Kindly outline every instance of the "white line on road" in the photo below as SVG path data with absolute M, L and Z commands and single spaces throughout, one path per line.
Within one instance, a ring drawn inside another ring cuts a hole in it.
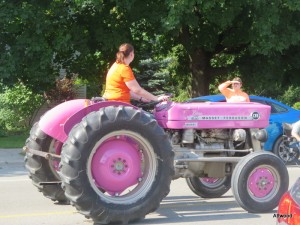
M 64 215 L 75 214 L 78 212 L 74 210 L 70 211 L 62 211 L 56 212 L 58 211 L 49 212 L 33 213 L 18 214 L 6 215 L 0 215 L 0 219 L 9 218 L 26 217 L 34 217 L 41 216 L 58 215 Z
M 3 182 L 15 182 L 26 181 L 30 181 L 30 179 L 0 179 L 0 183 Z

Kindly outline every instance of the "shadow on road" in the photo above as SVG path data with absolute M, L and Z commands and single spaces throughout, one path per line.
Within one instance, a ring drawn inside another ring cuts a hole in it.
M 233 200 L 233 196 L 225 196 L 220 198 L 212 199 L 203 199 L 198 197 L 188 196 L 177 196 L 173 197 L 166 197 L 161 204 L 159 209 L 155 213 L 155 218 L 151 218 L 151 213 L 146 220 L 139 221 L 138 225 L 139 224 L 168 224 L 172 223 L 183 224 L 197 222 L 204 224 L 210 221 L 214 221 L 218 224 L 224 224 L 220 221 L 232 220 L 232 221 L 241 219 L 245 220 L 252 218 L 259 218 L 260 215 L 248 213 L 238 206 L 238 204 Z M 270 216 L 277 212 L 274 210 L 273 212 L 269 212 Z

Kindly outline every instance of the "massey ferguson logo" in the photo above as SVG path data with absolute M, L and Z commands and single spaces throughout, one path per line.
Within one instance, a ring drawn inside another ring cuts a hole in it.
M 257 120 L 260 118 L 260 114 L 258 112 L 254 112 L 247 116 L 241 115 L 240 116 L 236 115 L 232 116 L 222 115 L 200 115 L 202 116 L 197 115 L 187 116 L 186 119 L 189 120 L 201 120 L 199 121 L 207 120 L 211 121 L 212 120 L 226 120 L 224 121 L 233 120 L 239 120 L 246 121 L 253 120 Z M 191 126 L 193 125 L 188 123 L 186 126 Z
M 253 112 L 251 115 L 253 119 L 254 120 L 258 120 L 260 118 L 260 114 L 257 112 Z

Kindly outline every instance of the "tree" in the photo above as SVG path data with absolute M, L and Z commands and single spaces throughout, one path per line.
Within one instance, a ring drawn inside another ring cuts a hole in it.
M 82 1 L 82 3 L 71 1 L 58 0 L 54 1 L 47 0 L 43 1 L 8 1 L 5 0 L 0 2 L 0 63 L 0 82 L 8 85 L 12 85 L 19 81 L 33 88 L 36 92 L 48 90 L 55 86 L 55 81 L 60 74 L 61 69 L 65 69 L 68 77 L 75 74 L 95 81 L 95 77 L 97 77 L 96 82 L 100 82 L 107 68 L 108 63 L 113 57 L 116 47 L 120 42 L 132 40 L 129 27 L 122 13 L 121 9 L 115 7 L 114 1 L 103 3 L 100 2 L 93 4 L 89 1 Z
M 192 96 L 204 95 L 216 91 L 216 84 L 236 75 L 242 76 L 246 90 L 253 94 L 257 93 L 272 96 L 280 94 L 292 84 L 296 85 L 300 83 L 299 72 L 300 47 L 299 43 L 300 39 L 299 29 L 300 5 L 297 0 L 267 1 L 212 0 L 208 1 L 198 0 L 154 0 L 145 2 L 136 0 L 111 1 L 87 0 L 26 1 L 4 0 L 0 3 L 0 82 L 7 84 L 12 84 L 20 80 L 25 84 L 31 85 L 36 91 L 50 89 L 49 84 L 55 85 L 55 81 L 61 69 L 66 69 L 68 77 L 74 74 L 98 84 L 100 90 L 109 65 L 114 59 L 114 55 L 117 48 L 122 42 L 133 42 L 137 53 L 133 67 L 138 66 L 138 61 L 147 59 L 160 60 L 165 57 L 172 57 L 177 59 L 177 65 L 169 68 L 172 79 L 186 87 L 190 81 Z
M 200 0 L 188 0 L 178 1 L 173 0 L 167 1 L 168 9 L 168 15 L 163 19 L 164 25 L 167 29 L 166 35 L 172 38 L 175 43 L 179 43 L 183 45 L 188 55 L 189 59 L 190 70 L 192 75 L 192 96 L 204 95 L 209 93 L 209 84 L 215 80 L 220 81 L 226 80 L 229 75 L 241 74 L 245 79 L 245 85 L 250 90 L 259 89 L 260 91 L 269 86 L 271 91 L 276 84 L 288 85 L 292 83 L 300 83 L 299 72 L 299 66 L 295 65 L 295 61 L 299 61 L 300 24 L 297 22 L 300 18 L 300 6 L 299 2 L 295 0 L 287 1 L 255 1 L 221 0 L 204 1 Z
M 29 1 L 1 1 L 0 6 L 0 25 L 1 29 L 0 36 L 0 67 L 1 81 L 6 84 L 11 85 L 15 84 L 19 80 L 26 84 L 36 88 L 45 88 L 58 74 L 58 70 L 55 71 L 55 52 L 60 48 L 66 52 L 69 48 L 66 49 L 68 38 L 60 28 L 63 24 L 58 16 L 54 15 L 52 11 L 46 11 L 50 1 L 37 2 L 36 4 L 30 4 Z M 62 10 L 57 5 L 57 10 Z

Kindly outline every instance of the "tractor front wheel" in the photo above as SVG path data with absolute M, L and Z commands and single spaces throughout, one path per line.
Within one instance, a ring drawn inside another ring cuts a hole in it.
M 268 212 L 272 210 L 277 206 L 282 195 L 287 191 L 289 183 L 289 177 L 287 169 L 285 165 L 281 159 L 272 153 L 266 152 L 255 152 L 244 157 L 236 166 L 232 175 L 232 191 L 236 200 L 240 206 L 249 212 L 258 213 Z

